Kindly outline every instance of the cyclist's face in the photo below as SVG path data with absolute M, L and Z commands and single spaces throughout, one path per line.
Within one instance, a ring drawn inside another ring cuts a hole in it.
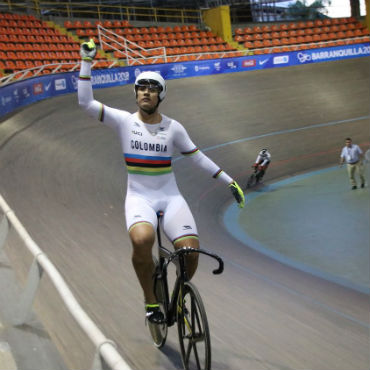
M 351 140 L 347 140 L 346 139 L 345 144 L 347 147 L 351 147 L 352 141 Z
M 142 108 L 144 111 L 151 110 L 157 106 L 159 97 L 159 88 L 158 86 L 147 84 L 149 85 L 143 85 L 137 86 L 137 102 L 140 108 Z

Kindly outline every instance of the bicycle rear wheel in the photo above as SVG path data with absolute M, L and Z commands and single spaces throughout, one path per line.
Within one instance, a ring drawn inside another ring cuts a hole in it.
M 185 370 L 190 370 L 194 369 L 201 370 L 209 370 L 211 367 L 211 346 L 209 328 L 205 309 L 200 295 L 196 287 L 190 282 L 184 283 L 184 292 L 180 292 L 177 307 L 177 322 L 182 361 Z
M 161 324 L 154 324 L 148 321 L 148 325 L 150 333 L 152 337 L 154 344 L 157 348 L 161 348 L 165 344 L 167 336 L 168 328 L 167 323 L 165 322 Z M 161 310 L 166 319 L 166 308 L 167 306 L 165 300 L 165 285 L 162 279 L 157 278 L 154 285 L 154 292 Z M 158 262 L 154 256 L 153 258 L 157 272 Z

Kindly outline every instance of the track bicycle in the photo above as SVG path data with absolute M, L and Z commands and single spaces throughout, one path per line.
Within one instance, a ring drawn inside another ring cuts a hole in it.
M 258 168 L 259 167 L 254 167 L 254 171 L 249 177 L 246 186 L 247 189 L 252 187 L 256 185 L 261 181 L 265 171 Z
M 206 255 L 217 260 L 219 267 L 213 270 L 213 274 L 221 274 L 223 271 L 223 260 L 218 256 L 203 249 L 186 248 L 182 248 L 172 252 L 162 246 L 160 227 L 160 218 L 164 215 L 160 211 L 158 215 L 157 239 L 158 245 L 158 259 L 153 257 L 156 266 L 154 276 L 154 289 L 155 295 L 165 318 L 164 322 L 160 324 L 156 324 L 148 322 L 150 332 L 153 340 L 156 347 L 160 348 L 164 345 L 166 340 L 168 327 L 177 324 L 181 356 L 184 369 L 189 370 L 195 369 L 200 370 L 207 370 L 211 369 L 211 344 L 209 328 L 206 313 L 202 299 L 195 285 L 189 281 L 186 270 L 186 265 L 185 256 L 191 253 L 197 253 Z M 175 264 L 176 268 L 176 278 L 171 296 L 169 294 L 167 271 L 167 267 L 171 262 Z

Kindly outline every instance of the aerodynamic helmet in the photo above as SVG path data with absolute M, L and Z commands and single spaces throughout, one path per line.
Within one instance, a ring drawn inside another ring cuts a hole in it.
M 147 85 L 151 85 L 158 86 L 159 88 L 159 101 L 163 101 L 165 97 L 166 93 L 166 85 L 165 81 L 161 75 L 159 73 L 150 71 L 146 71 L 141 73 L 136 77 L 134 90 L 136 95 L 138 85 L 139 86 Z
M 266 150 L 265 148 L 261 150 L 261 155 L 262 155 L 266 154 L 267 150 L 267 148 Z

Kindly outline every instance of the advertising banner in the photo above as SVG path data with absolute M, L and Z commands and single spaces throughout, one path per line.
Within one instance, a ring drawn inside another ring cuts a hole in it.
M 193 77 L 223 73 L 243 72 L 267 68 L 275 68 L 338 60 L 359 57 L 370 56 L 370 47 L 368 43 L 335 47 L 312 49 L 285 53 L 257 55 L 234 58 L 229 58 L 206 60 L 139 66 L 123 67 L 92 71 L 92 83 L 94 88 L 104 88 L 134 83 L 136 76 L 140 73 L 147 70 L 159 72 L 166 79 L 173 79 Z M 0 89 L 0 118 L 16 109 L 44 99 L 68 93 L 75 93 L 77 90 L 78 72 L 71 72 L 58 74 L 41 76 L 10 84 Z

